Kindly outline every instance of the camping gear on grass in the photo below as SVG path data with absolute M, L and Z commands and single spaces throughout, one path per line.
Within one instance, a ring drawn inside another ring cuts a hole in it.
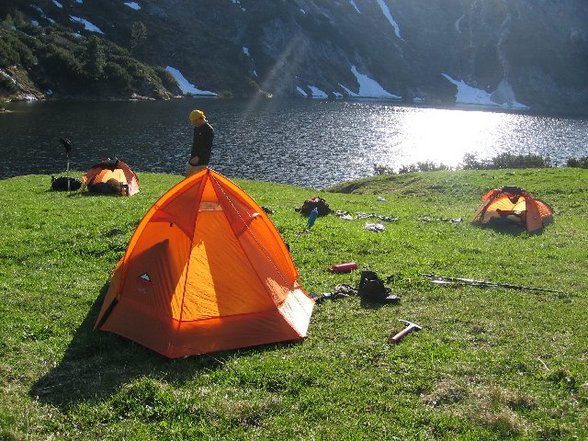
M 81 188 L 82 184 L 81 180 L 71 177 L 65 176 L 61 176 L 57 178 L 55 176 L 51 176 L 51 189 L 55 191 L 73 191 L 77 190 Z
M 399 319 L 399 321 L 404 322 L 407 326 L 401 331 L 397 333 L 390 337 L 390 342 L 394 344 L 399 344 L 400 340 L 413 331 L 417 331 L 422 330 L 422 326 L 404 319 Z
M 319 303 L 327 299 L 335 300 L 339 298 L 354 296 L 358 294 L 357 289 L 352 286 L 348 284 L 337 284 L 333 292 L 323 293 L 319 295 L 314 293 L 310 293 L 315 302 Z
M 315 222 L 318 215 L 318 208 L 316 207 L 314 208 L 313 208 L 308 217 L 307 223 L 307 227 L 310 228 L 314 225 Z
M 381 303 L 398 303 L 400 299 L 398 296 L 391 294 L 391 289 L 385 286 L 383 282 L 374 271 L 364 270 L 361 274 L 358 290 L 358 293 L 361 298 L 369 301 Z
M 484 202 L 477 210 L 471 223 L 478 225 L 493 225 L 507 221 L 511 221 L 520 224 L 530 232 L 540 232 L 546 224 L 552 221 L 553 210 L 546 203 L 534 198 L 531 194 L 520 188 L 516 187 L 501 187 L 488 191 L 482 198 Z
M 364 225 L 364 229 L 377 233 L 385 231 L 386 228 L 384 224 L 380 223 L 365 223 Z
M 299 211 L 305 216 L 309 216 L 313 210 L 313 209 L 317 209 L 317 216 L 323 216 L 328 214 L 332 211 L 324 199 L 319 197 L 314 197 L 305 200 L 302 206 Z
M 91 192 L 105 194 L 113 194 L 131 196 L 139 192 L 139 181 L 137 175 L 127 164 L 120 160 L 116 159 L 106 159 L 92 166 L 82 178 L 82 185 Z
M 539 288 L 521 285 L 517 285 L 513 284 L 480 280 L 465 278 L 453 277 L 430 274 L 422 274 L 422 276 L 429 278 L 432 283 L 439 285 L 453 285 L 457 284 L 481 287 L 499 287 L 511 289 L 536 291 L 556 293 L 568 296 L 566 292 L 559 290 L 543 288 Z
M 82 182 L 78 179 L 73 177 L 67 176 L 61 176 L 56 178 L 55 176 L 51 176 L 51 189 L 55 191 L 73 191 L 77 190 L 81 188 Z M 66 173 L 69 173 L 70 161 L 70 156 L 72 148 L 72 144 L 70 140 L 66 138 L 60 138 L 60 141 L 64 148 L 67 161 L 66 168 Z
M 67 138 L 60 138 L 60 143 L 64 146 L 66 158 L 67 158 L 67 163 L 66 170 L 68 173 L 69 169 L 70 161 L 70 156 L 72 149 L 72 145 L 71 141 Z
M 350 272 L 356 269 L 357 269 L 357 263 L 355 262 L 348 262 L 344 263 L 338 264 L 331 266 L 330 271 L 334 273 L 341 273 Z
M 224 176 L 207 168 L 183 180 L 168 191 L 154 204 L 140 222 L 131 238 L 126 251 L 114 270 L 95 328 L 116 333 L 171 358 L 305 338 L 315 302 L 297 282 L 298 272 L 279 233 L 263 209 L 244 191 Z

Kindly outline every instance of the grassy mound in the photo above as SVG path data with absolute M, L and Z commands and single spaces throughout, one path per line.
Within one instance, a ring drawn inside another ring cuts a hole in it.
M 332 292 L 338 283 L 357 285 L 360 271 L 334 275 L 327 270 L 333 264 L 354 260 L 360 268 L 376 271 L 402 300 L 396 305 L 365 305 L 355 296 L 317 303 L 306 340 L 293 344 L 279 344 L 170 361 L 116 335 L 92 330 L 110 274 L 141 217 L 160 196 L 182 178 L 170 175 L 140 174 L 141 193 L 132 197 L 91 196 L 82 192 L 51 192 L 49 176 L 26 176 L 0 181 L 1 220 L 0 245 L 0 439 L 159 439 L 484 439 L 588 439 L 588 343 L 586 257 L 588 242 L 588 171 L 581 169 L 551 169 L 435 172 L 386 175 L 342 184 L 325 191 L 244 180 L 235 180 L 267 210 L 290 248 L 305 290 L 317 293 Z M 540 234 L 532 235 L 516 229 L 498 231 L 469 224 L 485 190 L 504 185 L 519 185 L 555 209 L 555 221 Z M 437 286 L 421 274 L 433 273 L 560 290 L 568 294 L 463 286 Z M 350 220 L 333 214 L 318 218 L 311 230 L 305 230 L 306 219 L 295 211 L 307 197 L 322 196 L 332 209 L 348 212 Z M 425 327 L 394 346 L 388 343 L 389 336 L 405 326 L 398 319 L 412 320 Z M 381 222 L 386 228 L 380 234 L 364 228 L 367 222 Z

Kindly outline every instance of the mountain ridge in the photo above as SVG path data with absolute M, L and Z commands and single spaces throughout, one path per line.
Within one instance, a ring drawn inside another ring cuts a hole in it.
M 88 96 L 123 98 L 131 96 L 164 99 L 183 94 L 181 85 L 171 72 L 178 71 L 195 90 L 209 91 L 221 97 L 242 97 L 260 94 L 264 96 L 350 98 L 361 97 L 362 78 L 376 83 L 388 94 L 373 97 L 434 106 L 477 105 L 499 109 L 565 113 L 581 115 L 588 114 L 588 4 L 579 0 L 517 0 L 447 0 L 443 1 L 385 0 L 169 0 L 128 2 L 107 0 L 97 3 L 86 0 L 12 0 L 0 9 L 0 19 L 12 18 L 13 29 L 4 25 L 4 32 L 31 34 L 31 28 L 40 28 L 46 34 L 50 28 L 59 28 L 85 42 L 93 38 L 110 51 L 128 51 L 126 63 L 140 67 L 127 70 L 134 83 L 124 91 L 98 85 Z M 11 65 L 26 71 L 43 98 L 48 87 L 54 98 L 80 95 L 67 82 L 54 80 L 39 65 L 9 64 L 0 64 L 0 78 L 9 75 L 6 70 Z M 113 66 L 118 60 L 110 56 L 110 71 L 100 79 L 107 85 L 112 78 L 127 77 Z M 152 74 L 142 77 L 137 72 L 154 69 Z M 45 72 L 46 84 L 39 84 L 40 72 Z M 88 54 L 87 47 L 77 52 Z

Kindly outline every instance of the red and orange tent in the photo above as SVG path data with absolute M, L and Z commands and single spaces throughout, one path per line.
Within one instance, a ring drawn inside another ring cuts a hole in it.
M 547 204 L 535 198 L 529 193 L 521 188 L 504 186 L 506 187 L 495 188 L 489 191 L 482 197 L 483 203 L 477 210 L 471 223 L 481 225 L 490 225 L 504 221 L 511 221 L 520 224 L 530 232 L 537 232 L 543 229 L 544 225 L 552 221 L 553 211 Z
M 269 217 L 254 200 L 235 184 L 220 174 L 209 169 L 204 169 L 174 186 L 153 205 L 138 225 L 124 255 L 115 268 L 95 328 L 116 333 L 172 358 L 305 338 L 314 302 L 297 282 L 298 273 L 287 248 Z
M 113 193 L 131 196 L 139 192 L 139 181 L 137 176 L 133 170 L 125 163 L 119 159 L 112 160 L 108 159 L 94 165 L 85 174 L 82 179 L 82 186 L 86 188 L 90 191 L 95 191 L 101 193 Z

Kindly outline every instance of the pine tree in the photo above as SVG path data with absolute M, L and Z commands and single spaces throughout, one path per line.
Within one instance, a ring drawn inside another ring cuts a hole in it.
M 104 76 L 104 70 L 106 63 L 106 58 L 103 46 L 99 38 L 95 36 L 92 36 L 88 38 L 86 46 L 84 67 L 86 75 L 93 80 L 101 80 Z
M 139 22 L 134 22 L 131 28 L 130 48 L 131 52 L 135 55 L 141 55 L 147 36 L 147 28 L 142 22 L 138 21 Z

